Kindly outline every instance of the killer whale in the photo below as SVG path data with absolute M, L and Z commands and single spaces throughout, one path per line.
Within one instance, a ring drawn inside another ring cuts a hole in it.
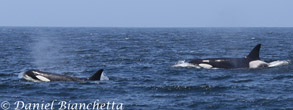
M 223 68 L 227 69 L 236 68 L 251 68 L 268 67 L 269 65 L 269 64 L 261 60 L 259 56 L 261 54 L 259 54 L 261 46 L 261 44 L 257 44 L 246 57 L 242 58 L 217 58 L 199 59 L 194 59 L 189 62 L 191 64 L 204 68 Z
M 69 76 L 57 74 L 35 70 L 31 69 L 33 70 L 29 70 L 23 73 L 23 78 L 29 81 L 40 82 L 57 81 L 84 81 L 88 80 L 91 81 L 100 80 L 103 72 L 105 70 L 101 69 L 97 71 L 97 72 L 90 77 L 88 78 L 80 78 Z

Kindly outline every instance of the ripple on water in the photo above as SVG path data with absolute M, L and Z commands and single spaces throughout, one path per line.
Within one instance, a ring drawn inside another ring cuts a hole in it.
M 91 102 L 97 99 L 105 102 L 110 101 L 121 102 L 125 104 L 125 109 L 228 109 L 292 109 L 293 101 L 292 90 L 293 86 L 293 67 L 291 63 L 292 59 L 293 46 L 292 41 L 292 28 L 48 28 L 24 27 L 20 28 L 12 27 L 0 27 L 0 94 L 1 100 L 15 101 L 20 100 L 28 102 L 38 102 L 40 101 L 49 102 L 55 99 L 76 102 Z M 251 48 L 258 43 L 262 43 L 261 56 L 265 62 L 270 62 L 272 68 L 254 69 L 199 69 L 193 65 L 187 63 L 190 59 L 199 58 L 228 57 L 242 57 L 248 54 Z M 39 69 L 62 74 L 75 76 L 88 77 L 98 69 L 96 68 L 103 68 L 110 80 L 106 81 L 86 82 L 60 82 L 38 83 L 25 81 L 18 78 L 16 73 L 22 72 L 28 69 Z M 285 61 L 290 61 L 285 65 Z

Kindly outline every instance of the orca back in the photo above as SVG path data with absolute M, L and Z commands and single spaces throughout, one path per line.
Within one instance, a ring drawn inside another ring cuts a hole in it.
M 92 80 L 90 81 L 96 80 L 100 80 L 101 77 L 103 72 L 103 69 L 99 69 L 101 70 L 98 70 L 95 74 L 88 78 L 80 78 L 74 77 L 63 75 L 51 73 L 39 71 L 40 70 L 29 70 L 23 73 L 24 79 L 37 82 L 44 81 L 79 81 Z
M 33 79 L 35 81 L 79 81 L 86 80 L 86 79 L 74 77 L 63 75 L 51 73 L 41 71 L 37 70 L 29 70 L 23 74 L 25 79 L 27 78 L 26 75 Z
M 259 54 L 261 46 L 261 44 L 258 44 L 253 48 L 249 54 L 249 55 L 244 58 L 216 58 L 200 59 L 195 59 L 189 62 L 190 63 L 197 65 L 200 65 L 198 66 L 205 64 L 205 65 L 209 65 L 214 68 L 246 68 L 250 67 L 249 63 L 252 61 L 259 60 L 260 60 Z
M 214 68 L 223 68 L 227 69 L 234 68 L 245 68 L 249 67 L 249 60 L 245 58 L 210 58 L 206 59 L 195 59 L 189 62 L 190 63 L 198 65 L 201 64 L 208 64 L 212 66 Z

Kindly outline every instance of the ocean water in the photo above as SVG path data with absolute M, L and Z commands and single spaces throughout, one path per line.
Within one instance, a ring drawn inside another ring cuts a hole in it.
M 85 103 L 87 104 L 95 102 L 102 104 L 109 102 L 114 102 L 121 107 L 126 110 L 141 109 L 160 109 L 164 110 L 169 109 L 250 109 L 293 109 L 293 66 L 291 62 L 293 59 L 293 28 L 64 28 L 42 27 L 0 27 L 0 99 L 1 107 L 7 107 L 7 101 L 11 110 L 17 107 L 17 101 L 22 101 L 24 106 L 29 108 L 29 103 L 38 103 L 43 104 L 55 102 L 54 109 L 59 109 L 58 103 L 63 101 L 67 103 L 66 107 L 71 107 L 76 103 Z M 180 64 L 185 63 L 195 58 L 232 57 L 243 57 L 247 55 L 254 46 L 259 43 L 263 44 L 262 45 L 260 56 L 264 61 L 269 62 L 280 61 L 275 67 L 256 69 L 207 69 L 197 68 L 190 66 L 174 66 Z M 38 69 L 44 71 L 78 77 L 89 77 L 96 71 L 103 68 L 109 80 L 86 82 L 31 82 L 23 79 L 18 75 L 30 69 Z

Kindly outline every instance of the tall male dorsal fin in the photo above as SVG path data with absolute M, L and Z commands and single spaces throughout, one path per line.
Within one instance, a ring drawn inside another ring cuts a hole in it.
M 88 78 L 88 80 L 100 80 L 102 74 L 104 70 L 103 69 L 99 69 L 101 70 L 98 70 L 95 74 Z
M 257 44 L 259 45 L 256 45 L 246 58 L 248 58 L 252 60 L 259 60 L 260 58 L 259 59 L 259 54 L 261 46 L 261 44 Z

